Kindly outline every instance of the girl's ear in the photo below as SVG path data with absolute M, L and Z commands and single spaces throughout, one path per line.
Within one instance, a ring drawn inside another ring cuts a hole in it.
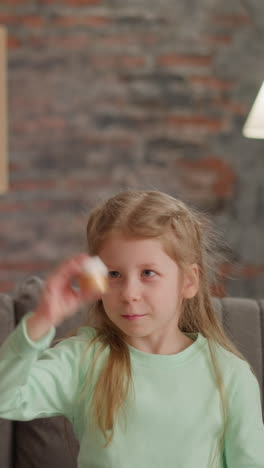
M 183 298 L 193 298 L 196 294 L 198 290 L 199 286 L 199 269 L 198 265 L 195 263 L 190 265 L 189 264 L 188 272 L 187 270 L 184 274 L 183 294 Z

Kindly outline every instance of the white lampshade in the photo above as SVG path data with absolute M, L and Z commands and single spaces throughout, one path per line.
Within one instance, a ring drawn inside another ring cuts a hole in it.
M 264 138 L 264 81 L 261 87 L 257 96 L 250 112 L 243 128 L 243 136 L 250 138 Z

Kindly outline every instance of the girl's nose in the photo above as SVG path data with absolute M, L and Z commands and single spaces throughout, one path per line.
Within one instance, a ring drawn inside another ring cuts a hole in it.
M 124 301 L 127 302 L 131 302 L 140 300 L 141 296 L 141 285 L 140 285 L 138 280 L 134 279 L 130 279 L 125 282 L 122 286 L 121 294 Z

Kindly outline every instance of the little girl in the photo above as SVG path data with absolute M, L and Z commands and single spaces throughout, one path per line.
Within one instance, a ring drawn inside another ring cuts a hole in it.
M 213 235 L 206 217 L 166 194 L 155 191 L 129 191 L 118 194 L 94 210 L 89 217 L 87 229 L 89 255 L 98 255 L 108 268 L 108 290 L 101 296 L 72 287 L 72 282 L 82 271 L 84 262 L 89 258 L 86 254 L 79 255 L 62 264 L 48 279 L 37 309 L 26 316 L 0 348 L 0 418 L 22 420 L 63 415 L 72 423 L 80 445 L 78 468 L 264 468 L 264 435 L 259 384 L 249 365 L 226 335 L 214 312 L 209 291 L 214 248 Z M 63 340 L 53 348 L 48 349 L 54 337 L 55 327 L 77 311 L 85 301 L 92 303 L 88 324 L 78 330 L 77 335 Z

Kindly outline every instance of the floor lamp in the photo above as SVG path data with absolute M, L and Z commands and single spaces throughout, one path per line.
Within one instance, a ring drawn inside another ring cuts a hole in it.
M 261 139 L 264 138 L 264 81 L 261 87 L 254 102 L 243 128 L 243 133 L 244 137 Z

